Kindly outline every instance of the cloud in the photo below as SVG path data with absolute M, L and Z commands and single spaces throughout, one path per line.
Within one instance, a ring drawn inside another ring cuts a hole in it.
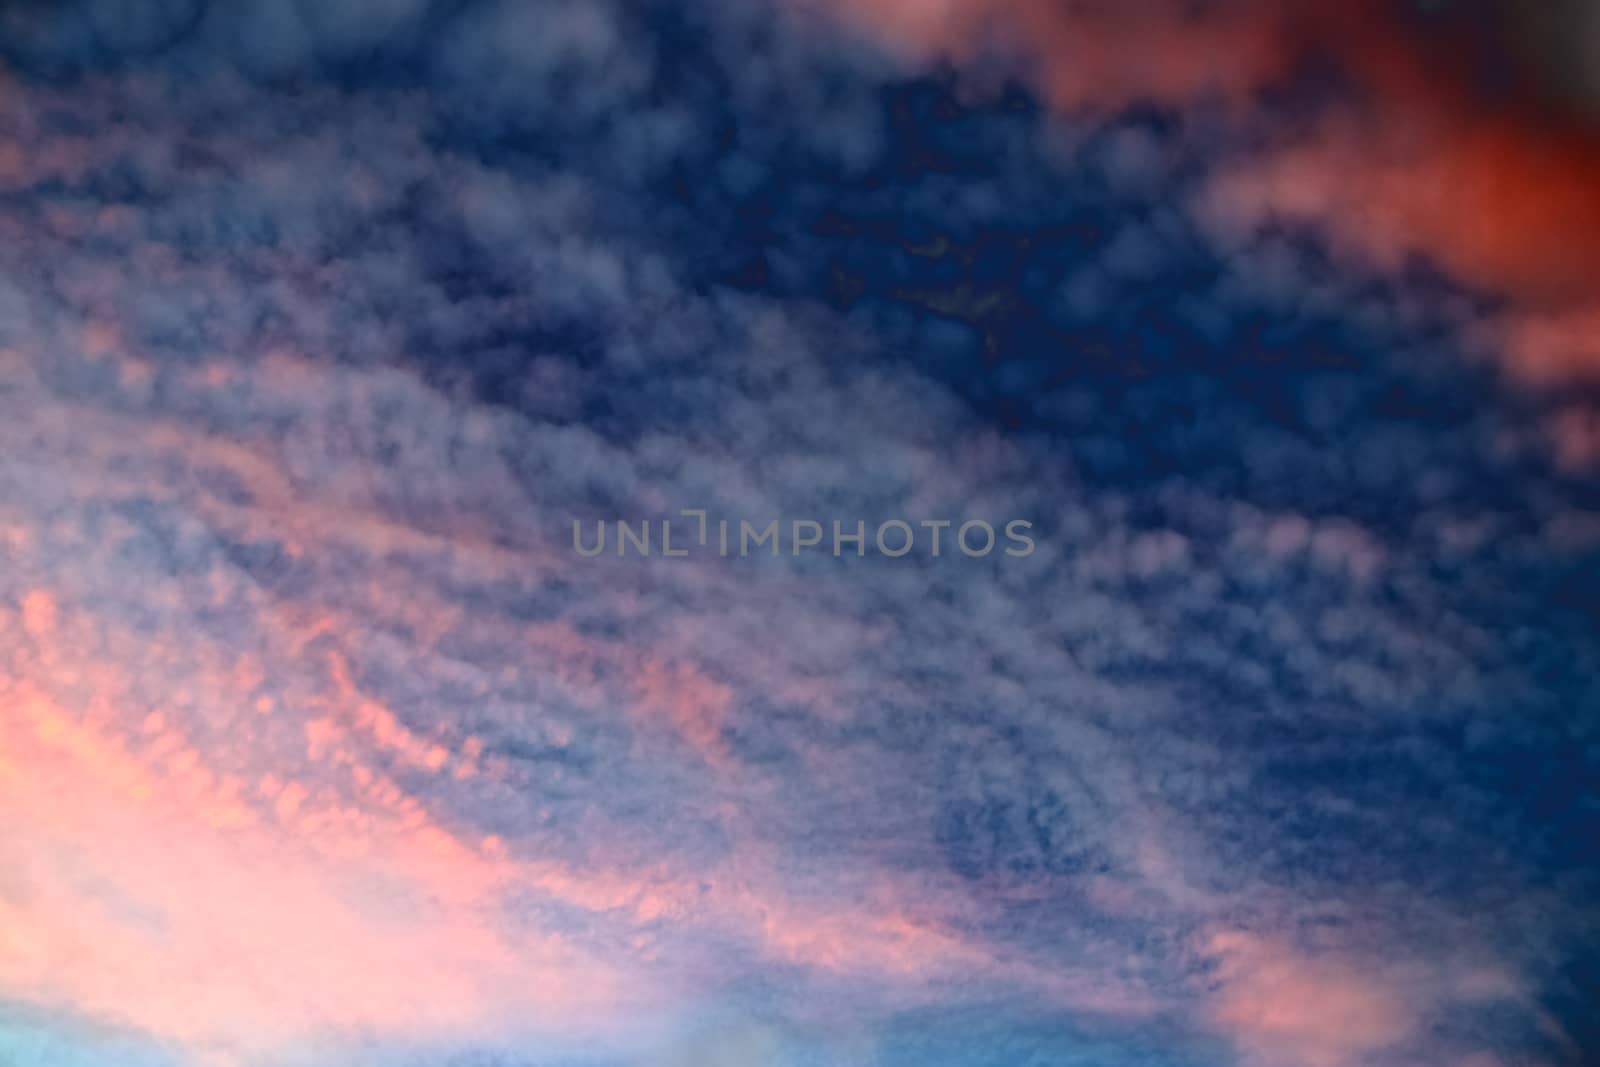
M 1392 4 L 1366 3 L 1330 8 L 1240 0 L 1201 7 L 1165 2 L 1114 5 L 996 4 L 978 0 L 935 4 L 889 2 L 852 7 L 846 17 L 917 51 L 978 65 L 1005 54 L 1016 58 L 1048 101 L 1071 114 L 1105 114 L 1150 104 L 1202 116 L 1220 107 L 1228 124 L 1260 146 L 1223 161 L 1203 198 L 1202 214 L 1222 222 L 1221 242 L 1230 247 L 1283 226 L 1312 226 L 1347 254 L 1394 272 L 1420 257 L 1471 286 L 1507 295 L 1524 308 L 1583 319 L 1600 265 L 1600 136 L 1580 74 L 1557 41 L 1583 39 L 1589 18 L 1577 4 L 1527 14 L 1523 5 L 1443 6 L 1408 20 Z M 1590 346 L 1542 344 L 1512 316 L 1493 343 L 1509 371 L 1527 381 L 1589 379 L 1594 361 Z M 1304 101 L 1286 109 L 1272 102 L 1274 94 Z
M 1374 975 L 1372 967 L 1309 959 L 1247 935 L 1223 933 L 1212 936 L 1210 947 L 1218 954 L 1221 990 L 1214 1008 L 1219 1023 L 1265 1063 L 1285 1058 L 1314 1067 L 1360 1062 L 1376 1050 L 1400 1043 L 1422 1021 L 1415 1006 L 1407 1003 L 1407 990 L 1388 987 L 1387 979 Z
M 896 1062 L 915 1042 L 896 1027 L 971 1012 L 1044 1015 L 1078 1055 L 1213 1060 L 1220 1054 L 1331 1067 L 1549 1049 L 1532 1022 L 1572 929 L 1586 930 L 1591 727 L 1576 713 L 1597 675 L 1575 590 L 1590 558 L 1589 504 L 1566 468 L 1539 463 L 1550 425 L 1317 324 L 1356 305 L 1420 353 L 1426 298 L 1287 242 L 1220 258 L 1172 205 L 1151 207 L 1190 166 L 1160 129 L 1070 128 L 1011 110 L 943 115 L 937 93 L 802 23 L 685 7 L 690 29 L 713 27 L 703 69 L 673 57 L 704 37 L 608 6 L 218 8 L 139 28 L 41 8 L 9 43 L 0 121 L 17 148 L 0 161 L 0 995 L 83 1029 L 114 1020 L 187 1062 L 380 1058 L 802 1059 L 840 1032 L 860 1062 Z M 571 520 L 668 518 L 692 506 L 730 519 L 1024 516 L 1037 523 L 1029 559 L 579 559 L 570 551 Z M 1248 93 L 1279 70 L 1276 37 L 1236 80 L 1200 66 L 1117 70 L 1116 99 Z M 1161 47 L 1256 34 L 1255 13 L 1231 7 L 1199 29 L 1175 24 Z M 1255 240 L 1264 191 L 1233 206 L 1234 240 Z M 1045 5 L 1025 6 L 1037 38 L 1077 47 Z M 1580 467 L 1591 434 L 1580 406 L 1558 446 Z M 994 1047 L 1020 1061 L 1044 1047 L 1021 1026 Z M 1114 45 L 1146 28 L 1109 13 L 1093 27 Z M 1062 101 L 1088 100 L 1092 73 L 1061 75 Z M 1491 1036 L 1460 1016 L 1501 1013 Z

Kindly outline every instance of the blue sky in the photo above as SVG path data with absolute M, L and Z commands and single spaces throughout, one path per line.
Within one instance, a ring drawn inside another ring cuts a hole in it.
M 1592 88 L 1556 41 L 1589 32 L 1579 5 L 1541 19 L 1490 4 L 1312 13 L 1281 4 L 872 3 L 328 0 L 322 4 L 80 1 L 0 11 L 0 1004 L 0 1064 L 609 1066 L 1088 1065 L 1562 1067 L 1595 1057 L 1600 729 L 1600 315 L 1590 299 L 1600 260 Z M 572 524 L 681 521 L 683 508 L 787 531 L 779 555 L 575 553 Z M 875 552 L 870 533 L 886 521 L 1029 522 L 1032 553 Z M 864 524 L 866 552 L 790 551 L 792 522 Z

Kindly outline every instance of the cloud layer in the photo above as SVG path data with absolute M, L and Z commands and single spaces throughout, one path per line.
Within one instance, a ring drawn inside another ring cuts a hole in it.
M 1247 0 L 1199 6 L 1161 0 L 1132 4 L 997 3 L 963 0 L 934 4 L 890 1 L 846 8 L 849 16 L 921 54 L 946 55 L 960 62 L 1011 55 L 1050 102 L 1068 111 L 1107 113 L 1132 105 L 1218 110 L 1217 119 L 1254 144 L 1217 173 L 1203 200 L 1230 243 L 1288 226 L 1313 226 L 1343 253 L 1392 271 L 1419 257 L 1490 293 L 1508 293 L 1518 305 L 1493 330 L 1492 348 L 1505 354 L 1511 371 L 1533 380 L 1595 379 L 1600 358 L 1591 340 L 1592 294 L 1600 267 L 1600 137 L 1593 91 L 1577 58 L 1593 31 L 1584 5 L 1442 4 L 1418 8 L 1377 0 L 1334 7 Z
M 1386 170 L 1403 133 L 1344 101 L 1291 142 L 1260 98 L 1300 62 L 1285 42 L 1373 27 L 1229 4 L 1195 25 L 1158 4 L 1064 23 L 1049 5 L 879 5 L 872 24 L 974 65 L 972 83 L 851 34 L 817 11 L 729 5 L 339 3 L 18 6 L 4 15 L 0 172 L 0 1057 L 70 1063 L 964 1064 L 1050 1062 L 1351 1065 L 1576 1063 L 1591 1051 L 1596 732 L 1596 431 L 1582 376 L 1581 240 L 1541 266 L 1540 235 L 1587 210 L 1564 139 L 1548 143 L 1552 195 L 1519 216 L 1494 197 L 1527 181 L 1526 127 L 1454 122 L 1454 105 L 1405 95 L 1363 51 L 1349 79 L 1401 99 L 1436 174 Z M 1028 519 L 1039 541 L 1032 556 L 578 557 L 571 522 L 673 518 L 685 507 L 733 520 Z M 956 46 L 1010 26 L 1033 44 L 1048 114 L 986 75 L 1000 59 Z M 1151 63 L 1055 65 L 1081 39 Z M 1238 62 L 1155 63 L 1206 41 Z M 1504 229 L 1445 232 L 1469 201 Z M 1474 354 L 1511 351 L 1516 387 Z M 1423 180 L 1451 190 L 1445 207 L 1412 203 Z

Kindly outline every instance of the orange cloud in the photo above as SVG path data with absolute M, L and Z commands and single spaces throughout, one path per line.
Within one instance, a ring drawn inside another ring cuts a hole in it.
M 1532 382 L 1600 377 L 1600 343 L 1593 330 L 1592 296 L 1600 274 L 1600 100 L 1573 96 L 1574 72 L 1548 47 L 1581 12 L 1572 4 L 1535 15 L 1523 10 L 1541 5 L 1490 4 L 1463 15 L 1440 14 L 1431 22 L 1406 22 L 1402 5 L 1370 0 L 1341 5 L 1248 0 L 1196 5 L 1174 0 L 1066 4 L 1040 0 L 879 0 L 846 7 L 846 16 L 912 52 L 969 60 L 994 47 L 1021 58 L 1049 102 L 1071 111 L 1106 112 L 1139 102 L 1181 107 L 1209 100 L 1254 113 L 1264 89 L 1284 86 L 1314 63 L 1341 72 L 1346 99 L 1265 152 L 1228 170 L 1209 194 L 1207 208 L 1237 230 L 1284 220 L 1325 226 L 1339 245 L 1391 267 L 1411 256 L 1426 257 L 1468 284 L 1505 295 L 1557 319 L 1511 320 L 1492 340 L 1512 372 Z M 1504 85 L 1491 94 L 1484 89 L 1484 70 L 1496 71 Z
M 1513 310 L 1495 320 L 1487 339 L 1510 372 L 1525 382 L 1543 384 L 1600 379 L 1600 340 L 1590 296 L 1600 278 L 1600 147 L 1586 139 L 1545 137 L 1505 119 L 1465 119 L 1434 111 L 1403 125 L 1350 114 L 1328 118 L 1308 138 L 1224 172 L 1207 192 L 1205 210 L 1233 239 L 1254 228 L 1282 221 L 1323 225 L 1336 245 L 1383 268 L 1399 268 L 1412 256 L 1426 257 L 1466 283 L 1514 298 Z

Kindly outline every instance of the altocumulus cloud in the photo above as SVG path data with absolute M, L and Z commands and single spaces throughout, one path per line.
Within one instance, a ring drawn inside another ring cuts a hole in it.
M 1225 81 L 1202 69 L 1086 78 L 982 51 L 909 5 L 868 5 L 871 35 L 804 4 L 213 3 L 15 5 L 0 18 L 0 843 L 0 1050 L 19 1062 L 701 1064 L 1112 1062 L 1281 1065 L 1577 1063 L 1593 1052 L 1598 501 L 1594 409 L 1564 355 L 1530 378 L 1507 323 L 1567 329 L 1569 263 L 1522 271 L 1505 245 L 1449 244 L 1427 221 L 1378 237 L 1440 245 L 1436 269 L 1414 269 L 1301 186 L 1282 204 L 1278 142 L 1264 156 L 1228 122 L 1281 134 L 1257 93 L 1290 66 L 1279 21 L 1242 5 L 1218 23 L 1093 24 L 1093 39 L 1256 42 Z M 734 517 L 1029 519 L 1039 545 L 1029 557 L 574 558 L 572 519 L 673 517 L 685 506 Z M 1018 7 L 1037 43 L 1079 40 L 1044 4 Z M 1450 101 L 1417 91 L 1425 128 L 1454 139 Z M 950 5 L 946 17 L 1003 27 L 991 4 Z M 1373 178 L 1374 159 L 1332 154 L 1358 184 Z

